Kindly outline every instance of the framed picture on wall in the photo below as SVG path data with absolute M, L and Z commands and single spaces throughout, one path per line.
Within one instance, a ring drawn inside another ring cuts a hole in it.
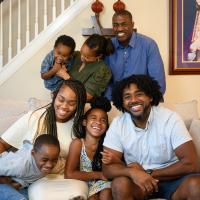
M 200 0 L 170 0 L 170 12 L 169 16 L 170 26 L 170 61 L 169 74 L 200 74 Z

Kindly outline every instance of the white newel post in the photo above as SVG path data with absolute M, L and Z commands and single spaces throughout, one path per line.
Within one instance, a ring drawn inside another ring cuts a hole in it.
M 0 19 L 0 71 L 3 66 L 3 15 L 2 11 L 3 13 L 2 5 L 3 7 L 3 2 L 1 2 L 0 5 L 0 14 L 1 12 Z
M 44 0 L 44 30 L 47 26 L 47 0 Z
M 53 20 L 52 20 L 53 22 L 56 18 L 56 4 L 55 0 L 53 0 L 53 4 L 52 9 Z
M 61 13 L 63 13 L 65 9 L 65 1 L 63 0 L 61 0 Z
M 17 45 L 17 52 L 18 54 L 21 50 L 21 0 L 18 0 L 18 30 Z
M 29 0 L 27 0 L 26 9 L 26 45 L 28 45 L 30 38 L 29 22 Z
M 35 0 L 35 38 L 38 34 L 38 0 Z
M 12 57 L 12 1 L 10 0 L 9 3 L 9 37 L 8 52 L 8 61 L 10 61 Z

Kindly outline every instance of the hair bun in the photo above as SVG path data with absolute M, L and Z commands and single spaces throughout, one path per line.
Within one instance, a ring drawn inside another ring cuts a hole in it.
M 99 108 L 105 111 L 105 112 L 109 112 L 111 109 L 111 104 L 109 100 L 105 97 L 101 96 L 97 96 L 93 98 L 90 103 L 92 109 L 93 108 Z

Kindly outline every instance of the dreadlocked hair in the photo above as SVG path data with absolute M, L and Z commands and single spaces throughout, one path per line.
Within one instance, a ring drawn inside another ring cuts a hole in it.
M 103 97 L 94 97 L 90 102 L 91 108 L 85 113 L 84 118 L 85 119 L 87 119 L 88 115 L 90 114 L 93 109 L 101 109 L 107 113 L 108 112 L 111 110 L 111 104 L 109 100 L 107 98 Z M 98 143 L 98 144 L 97 148 L 93 157 L 92 166 L 92 170 L 95 171 L 101 171 L 102 169 L 102 160 L 101 162 L 102 156 L 100 152 L 104 151 L 103 150 L 103 143 L 106 133 L 106 131 L 105 132 L 101 137 Z M 108 129 L 108 115 L 107 118 L 107 128 L 106 130 Z M 85 131 L 83 136 L 85 136 L 86 133 L 86 129 Z
M 112 97 L 113 105 L 115 105 L 117 109 L 124 112 L 123 103 L 123 92 L 125 88 L 130 87 L 131 84 L 135 84 L 139 90 L 143 91 L 145 94 L 153 99 L 151 103 L 152 106 L 156 106 L 163 100 L 163 96 L 160 90 L 160 87 L 157 81 L 146 75 L 132 75 L 120 81 L 115 84 L 112 90 Z
M 46 115 L 44 121 L 45 119 L 44 123 L 45 122 L 44 124 L 46 124 L 46 127 L 47 133 L 56 137 L 57 137 L 57 128 L 56 121 L 55 110 L 53 105 L 52 105 L 46 109 Z
M 79 137 L 79 135 L 82 130 L 82 125 L 81 123 L 82 117 L 84 113 L 84 108 L 86 101 L 86 91 L 84 85 L 79 81 L 72 79 L 68 79 L 70 80 L 63 80 L 58 87 L 58 88 L 53 94 L 53 99 L 51 103 L 46 106 L 45 105 L 46 109 L 45 111 L 40 117 L 38 123 L 37 132 L 35 138 L 40 134 L 45 131 L 47 133 L 56 137 L 57 137 L 57 131 L 56 118 L 54 106 L 55 100 L 59 91 L 60 91 L 60 88 L 65 85 L 67 86 L 75 92 L 77 99 L 77 105 L 76 112 L 74 117 L 74 121 L 72 129 L 73 129 L 73 134 L 75 137 Z
M 44 132 L 50 133 L 48 132 L 47 131 L 47 124 L 46 120 L 47 122 L 46 115 L 48 107 L 51 105 L 50 103 L 46 105 L 35 110 L 31 115 L 29 119 L 30 120 L 33 114 L 39 110 L 45 108 L 46 108 L 44 112 L 43 112 L 39 118 L 36 131 L 35 135 L 33 139 L 34 143 L 36 139 L 39 135 L 46 133 Z M 57 130 L 56 128 L 56 132 L 57 134 Z

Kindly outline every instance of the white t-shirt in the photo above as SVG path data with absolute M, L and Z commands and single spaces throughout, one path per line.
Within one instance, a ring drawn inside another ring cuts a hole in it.
M 165 167 L 174 163 L 178 161 L 174 151 L 177 147 L 186 142 L 192 140 L 192 139 L 187 130 L 184 123 L 180 117 L 174 112 L 168 109 L 159 106 L 155 107 L 153 106 L 150 113 L 146 128 L 142 129 L 135 126 L 133 122 L 129 113 L 125 113 L 120 116 L 116 117 L 111 124 L 106 134 L 105 140 L 103 145 L 114 150 L 124 153 L 125 160 L 128 165 L 133 162 L 137 162 L 142 165 L 144 169 L 156 169 Z
M 31 141 L 29 142 L 33 143 L 38 125 L 38 121 L 40 117 L 45 110 L 46 109 L 40 109 L 32 114 L 32 112 L 27 113 L 18 120 L 1 136 L 3 140 L 12 146 L 19 149 L 23 144 L 23 141 L 26 140 Z M 53 169 L 53 173 L 63 173 L 63 169 L 65 164 L 65 162 L 69 149 L 70 144 L 72 140 L 72 131 L 73 119 L 72 119 L 67 122 L 63 123 L 56 123 L 57 127 L 58 141 L 59 139 L 61 149 L 60 156 L 59 160 L 54 170 Z

